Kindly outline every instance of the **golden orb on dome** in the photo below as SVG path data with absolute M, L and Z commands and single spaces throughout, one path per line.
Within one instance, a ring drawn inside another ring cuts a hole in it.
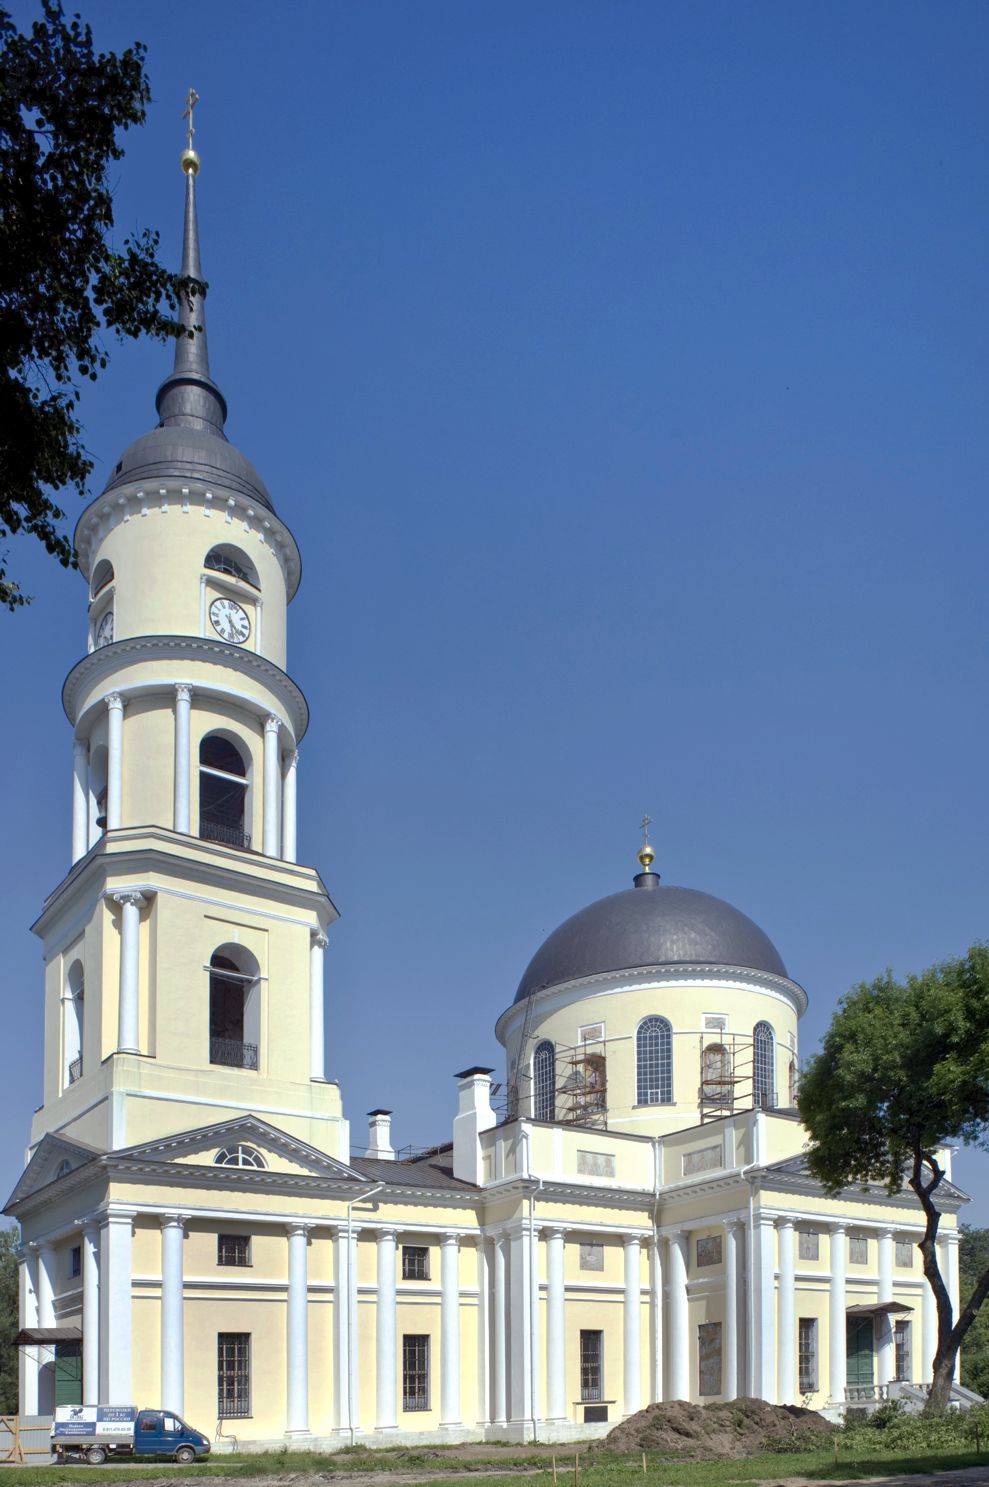
M 639 862 L 645 871 L 649 870 L 655 858 L 655 852 L 647 841 L 638 851 L 637 856 Z
M 200 168 L 200 158 L 197 152 L 189 146 L 182 152 L 181 159 L 181 167 L 185 173 L 190 174 L 197 175 Z

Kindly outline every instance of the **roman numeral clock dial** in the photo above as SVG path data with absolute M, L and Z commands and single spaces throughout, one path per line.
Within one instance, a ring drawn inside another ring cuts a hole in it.
M 243 644 L 250 635 L 250 620 L 244 609 L 233 600 L 225 598 L 217 598 L 210 604 L 209 615 L 212 626 L 222 640 L 235 644 Z

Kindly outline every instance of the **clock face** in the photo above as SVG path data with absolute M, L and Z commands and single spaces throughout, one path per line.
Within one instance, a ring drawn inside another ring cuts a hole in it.
M 97 627 L 95 635 L 95 647 L 98 648 L 111 643 L 114 638 L 114 615 L 111 607 L 102 617 Z
M 242 607 L 233 600 L 225 598 L 217 598 L 210 605 L 209 614 L 212 625 L 219 636 L 226 641 L 235 644 L 243 644 L 250 634 L 250 618 Z

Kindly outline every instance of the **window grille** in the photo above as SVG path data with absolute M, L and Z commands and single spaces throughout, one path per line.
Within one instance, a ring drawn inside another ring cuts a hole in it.
M 217 1266 L 247 1267 L 251 1266 L 250 1245 L 250 1236 L 218 1234 L 217 1239 Z
M 403 1412 L 429 1411 L 430 1337 L 423 1334 L 404 1334 L 402 1341 L 402 1378 Z
M 430 1279 L 429 1249 L 425 1246 L 418 1246 L 402 1245 L 402 1280 L 426 1280 Z
M 897 1320 L 894 1327 L 895 1363 L 895 1381 L 910 1382 L 912 1373 L 911 1323 L 907 1320 Z
M 81 1055 L 70 1062 L 68 1067 L 69 1081 L 70 1084 L 76 1082 L 82 1075 L 82 1058 Z
M 543 1041 L 536 1047 L 533 1058 L 534 1119 L 554 1122 L 556 1117 L 555 1100 L 555 1051 L 553 1043 L 549 1041 Z
M 598 1330 L 582 1330 L 580 1334 L 580 1376 L 581 1400 L 587 1402 L 600 1401 L 603 1397 L 603 1332 Z
M 636 1102 L 641 1105 L 673 1103 L 672 1058 L 672 1029 L 668 1019 L 654 1016 L 645 1019 L 639 1024 L 636 1035 L 636 1075 L 637 1081 Z
M 220 1419 L 245 1418 L 251 1416 L 250 1372 L 251 1335 L 246 1333 L 217 1333 L 217 1414 Z
M 816 1392 L 818 1388 L 818 1338 L 817 1334 L 818 1324 L 816 1318 L 798 1318 L 798 1357 L 799 1391 L 802 1395 Z
M 818 1230 L 800 1229 L 798 1233 L 798 1258 L 805 1260 L 820 1260 L 820 1234 Z
M 772 1027 L 767 1022 L 758 1022 L 754 1029 L 754 1069 L 753 1073 L 754 1091 L 754 1106 L 763 1109 L 774 1109 L 776 1105 L 775 1076 L 775 1041 Z
M 216 1038 L 210 1037 L 210 1064 L 258 1071 L 258 1045 L 229 1038 Z
M 214 1164 L 218 1165 L 260 1169 L 265 1169 L 267 1164 L 262 1154 L 252 1146 L 242 1143 L 232 1147 L 225 1148 L 218 1152 L 214 1159 Z
M 908 1268 L 913 1268 L 915 1247 L 911 1241 L 895 1241 L 895 1263 L 897 1267 Z

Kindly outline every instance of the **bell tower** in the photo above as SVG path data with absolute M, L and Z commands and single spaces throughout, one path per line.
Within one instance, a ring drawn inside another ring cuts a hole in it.
M 117 462 L 104 491 L 81 515 L 74 538 L 89 588 L 84 652 L 63 683 L 63 706 L 73 730 L 72 863 L 34 926 L 44 945 L 46 967 L 44 1099 L 34 1121 L 31 1144 L 55 1130 L 101 1149 L 120 1148 L 251 1111 L 335 1157 L 349 1157 L 338 1088 L 324 1072 L 323 957 L 328 928 L 338 915 L 316 870 L 297 863 L 296 790 L 298 747 L 309 723 L 305 696 L 287 673 L 286 611 L 301 578 L 299 550 L 256 469 L 226 438 L 227 400 L 210 374 L 203 299 L 183 300 L 173 368 L 157 391 L 158 425 L 132 443 Z M 186 187 L 182 274 L 201 280 L 197 193 L 200 160 L 193 148 L 181 155 Z

